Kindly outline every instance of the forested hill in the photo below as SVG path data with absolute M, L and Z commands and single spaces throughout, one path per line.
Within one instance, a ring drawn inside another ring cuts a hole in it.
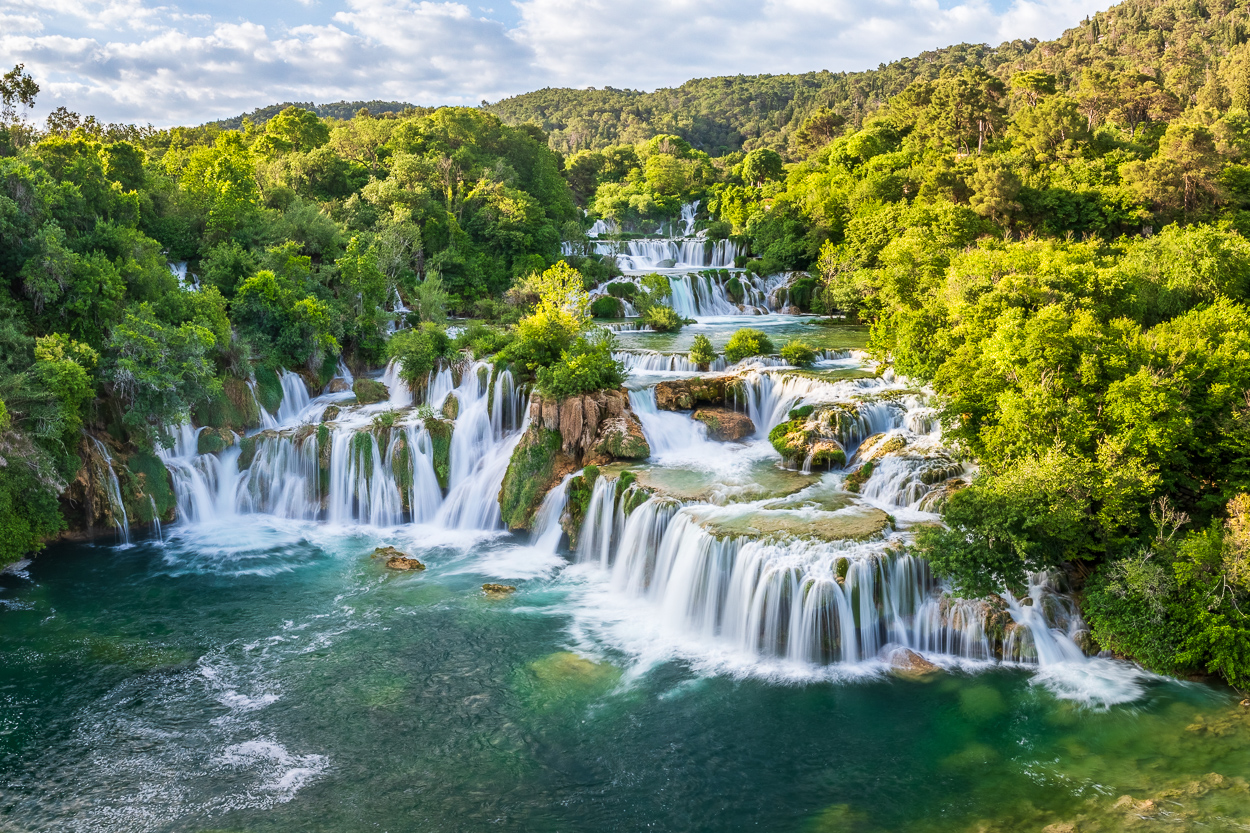
M 242 128 L 245 119 L 258 126 L 263 126 L 288 107 L 297 107 L 313 112 L 320 117 L 347 120 L 363 110 L 374 116 L 390 113 L 401 113 L 407 110 L 416 110 L 415 105 L 404 102 L 371 100 L 373 101 L 342 101 L 319 105 L 312 102 L 289 102 L 258 108 L 249 113 L 213 122 L 212 126 L 227 130 L 238 130 Z
M 1087 19 L 1054 41 L 1016 40 L 996 46 L 961 44 L 892 62 L 864 72 L 813 72 L 797 75 L 745 75 L 691 80 L 676 88 L 647 92 L 613 89 L 545 89 L 505 99 L 487 107 L 508 124 L 534 123 L 549 133 L 552 148 L 564 152 L 637 142 L 662 134 L 677 134 L 696 148 L 715 156 L 767 146 L 796 158 L 802 154 L 795 141 L 806 118 L 824 107 L 856 126 L 917 79 L 936 79 L 946 69 L 977 65 L 1005 81 L 1020 71 L 1041 70 L 1057 75 L 1063 90 L 1078 88 L 1087 70 L 1104 73 L 1132 71 L 1149 77 L 1187 103 L 1194 103 L 1214 76 L 1234 98 L 1247 96 L 1245 43 L 1250 37 L 1250 18 L 1245 0 L 1129 0 Z M 1230 74 L 1242 82 L 1238 89 L 1229 89 Z

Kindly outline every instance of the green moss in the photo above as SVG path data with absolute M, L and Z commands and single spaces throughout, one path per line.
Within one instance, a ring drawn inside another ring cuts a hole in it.
M 193 420 L 198 425 L 216 428 L 228 428 L 240 432 L 260 426 L 260 417 L 257 402 L 246 382 L 232 377 L 226 377 L 223 381 L 222 389 L 219 393 L 197 406 L 193 412 Z
M 354 381 L 353 389 L 359 404 L 371 404 L 389 399 L 389 391 L 385 385 L 375 380 L 361 378 Z
M 239 442 L 240 454 L 238 461 L 238 467 L 240 471 L 244 471 L 250 467 L 254 460 L 258 445 L 258 436 L 243 437 Z
M 792 409 L 789 411 L 787 419 L 790 420 L 794 420 L 808 417 L 814 412 L 815 407 L 811 405 L 804 405 Z
M 630 470 L 622 471 L 617 482 L 617 494 L 623 494 L 636 480 L 636 475 L 634 471 Z
M 774 448 L 786 462 L 800 462 L 805 459 L 810 438 L 809 432 L 804 429 L 805 424 L 803 420 L 797 419 L 776 425 L 769 433 L 769 439 Z
M 271 413 L 276 413 L 282 404 L 284 394 L 280 380 L 275 370 L 266 366 L 257 366 L 254 370 L 256 385 L 255 389 L 256 398 L 261 406 Z
M 373 451 L 375 441 L 373 435 L 367 432 L 361 431 L 352 436 L 349 447 L 353 459 L 365 474 L 366 478 L 371 478 L 373 474 Z
M 332 422 L 339 416 L 341 409 L 339 405 L 330 405 L 325 408 L 320 422 Z
M 623 514 L 628 517 L 636 509 L 644 503 L 651 497 L 651 493 L 635 484 L 632 487 L 625 490 L 621 497 Z
M 844 450 L 831 443 L 823 444 L 812 454 L 812 466 L 837 467 L 845 466 L 846 458 Z
M 850 473 L 846 478 L 844 482 L 844 487 L 847 491 L 858 493 L 863 484 L 870 478 L 873 471 L 874 465 L 871 460 L 862 465 L 860 468 Z
M 605 295 L 595 299 L 591 304 L 591 314 L 594 318 L 605 319 L 623 318 L 624 312 L 623 306 L 620 300 L 609 295 Z
M 119 479 L 129 520 L 133 523 L 150 524 L 154 519 L 173 520 L 176 508 L 176 498 L 169 473 L 162 461 L 154 453 L 142 451 L 132 455 L 126 460 Z
M 432 453 L 432 462 L 436 476 L 441 488 L 447 489 L 449 485 L 450 465 L 450 444 L 454 426 L 453 422 L 432 417 L 427 417 L 424 422 L 431 439 Z
M 556 457 L 561 445 L 561 437 L 558 431 L 531 427 L 522 438 L 513 454 L 503 481 L 499 498 L 502 521 L 511 529 L 528 529 L 532 526 L 534 514 L 540 505 L 553 476 Z
M 445 399 L 441 411 L 442 415 L 445 419 L 454 421 L 458 416 L 460 408 L 458 398 L 454 392 L 448 394 Z M 493 397 L 493 387 L 488 387 L 489 394 Z M 491 407 L 492 403 L 488 401 L 488 409 Z
M 197 440 L 197 453 L 202 454 L 216 454 L 233 444 L 233 435 L 226 429 L 206 428 L 199 433 Z

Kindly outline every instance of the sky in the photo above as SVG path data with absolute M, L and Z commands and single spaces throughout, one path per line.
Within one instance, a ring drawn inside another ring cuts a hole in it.
M 199 124 L 283 101 L 395 100 L 424 105 L 477 104 L 545 87 L 613 87 L 649 90 L 716 75 L 858 70 L 959 42 L 998 44 L 1016 38 L 1052 39 L 1111 0 L 723 0 L 519 0 L 480 5 L 434 0 L 192 0 L 164 3 L 141 0 L 0 0 L 0 72 L 22 62 L 41 87 L 34 120 L 60 105 L 105 121 L 171 126 Z

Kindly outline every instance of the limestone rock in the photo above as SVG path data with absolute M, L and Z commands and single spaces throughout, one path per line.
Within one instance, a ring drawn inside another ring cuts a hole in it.
M 355 381 L 352 388 L 359 404 L 370 404 L 383 401 L 389 398 L 389 392 L 386 386 L 382 383 L 374 380 L 361 378 Z
M 457 419 L 461 407 L 456 394 L 453 392 L 447 395 L 442 406 L 441 413 L 444 418 L 453 421 Z
M 709 439 L 721 441 L 736 441 L 752 435 L 755 431 L 755 427 L 750 418 L 746 414 L 722 407 L 699 408 L 691 417 L 707 426 Z
M 517 588 L 515 586 L 492 583 L 487 583 L 482 585 L 483 594 L 490 598 L 503 598 L 515 592 Z
M 330 381 L 326 388 L 325 392 L 329 394 L 346 392 L 352 389 L 347 380 L 341 377 L 336 377 Z
M 655 386 L 657 407 L 662 410 L 690 410 L 701 404 L 722 405 L 737 382 L 736 376 L 700 377 L 688 379 L 665 381 Z
M 940 671 L 940 667 L 929 661 L 911 649 L 903 647 L 896 647 L 886 655 L 886 659 L 894 672 L 902 676 L 915 677 L 923 676 Z
M 337 418 L 341 411 L 340 407 L 337 405 L 328 405 L 323 412 L 321 420 L 323 422 L 331 422 Z
M 390 569 L 402 571 L 420 571 L 426 569 L 423 563 L 392 546 L 376 548 L 370 558 L 386 558 L 385 566 Z
M 650 449 L 640 423 L 631 411 L 628 416 L 614 417 L 604 420 L 594 445 L 587 456 L 588 460 L 597 464 L 601 461 L 606 462 L 612 459 L 641 460 L 650 456 Z

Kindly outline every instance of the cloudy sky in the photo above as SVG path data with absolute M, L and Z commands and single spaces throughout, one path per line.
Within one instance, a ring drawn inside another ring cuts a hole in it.
M 519 0 L 484 6 L 434 0 L 193 0 L 161 3 L 150 0 L 0 0 L 0 72 L 21 61 L 42 87 L 36 119 L 59 105 L 106 120 L 168 125 L 201 123 L 280 101 L 399 100 L 422 104 L 474 104 L 547 86 L 615 86 L 649 90 L 712 75 L 867 69 L 896 58 L 957 42 L 997 43 L 1018 37 L 1052 38 L 1111 0 L 667 0 Z

